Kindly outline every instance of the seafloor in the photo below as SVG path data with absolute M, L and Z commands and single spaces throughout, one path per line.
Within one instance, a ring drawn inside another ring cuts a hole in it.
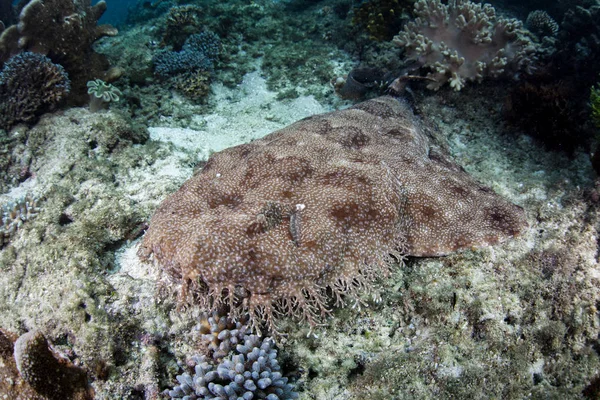
M 415 105 L 424 119 L 436 123 L 456 161 L 481 182 L 525 209 L 529 226 L 524 235 L 501 245 L 438 258 L 408 259 L 404 265 L 394 266 L 389 277 L 381 280 L 380 301 L 368 301 L 369 307 L 336 309 L 326 325 L 315 330 L 285 320 L 278 343 L 281 364 L 290 373 L 302 399 L 428 399 L 432 398 L 479 399 L 570 399 L 579 398 L 600 378 L 599 332 L 598 199 L 588 154 L 577 150 L 572 157 L 548 150 L 522 132 L 507 127 L 501 117 L 505 85 L 488 81 L 456 92 L 416 90 Z M 0 251 L 0 327 L 13 332 L 42 330 L 58 353 L 69 354 L 72 361 L 90 370 L 97 399 L 159 398 L 164 389 L 172 387 L 186 360 L 196 353 L 200 335 L 197 326 L 202 310 L 197 307 L 177 308 L 173 289 L 164 283 L 156 266 L 141 263 L 135 254 L 143 231 L 156 206 L 193 174 L 194 167 L 213 152 L 260 137 L 304 117 L 352 104 L 337 99 L 328 85 L 302 78 L 292 84 L 298 91 L 290 97 L 288 87 L 267 87 L 274 68 L 263 68 L 263 53 L 247 61 L 237 86 L 214 82 L 207 104 L 196 105 L 170 90 L 137 90 L 144 112 L 131 117 L 117 107 L 93 114 L 83 107 L 46 115 L 33 128 L 17 127 L 11 135 L 28 135 L 28 147 L 13 150 L 30 163 L 27 179 L 0 196 L 0 205 L 29 193 L 39 198 L 40 214 L 25 223 Z M 99 48 L 116 59 L 120 49 L 146 39 L 142 27 L 105 40 Z M 331 62 L 318 72 L 325 75 L 351 69 L 349 56 L 328 53 Z

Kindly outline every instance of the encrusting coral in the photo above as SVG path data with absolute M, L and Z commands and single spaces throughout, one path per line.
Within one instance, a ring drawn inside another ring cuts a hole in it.
M 527 225 L 522 209 L 506 201 L 474 180 L 434 144 L 431 131 L 424 127 L 405 103 L 392 97 L 380 97 L 344 110 L 307 118 L 254 142 L 225 150 L 212 156 L 202 170 L 162 203 L 153 217 L 137 254 L 145 261 L 153 257 L 172 278 L 182 284 L 181 301 L 203 301 L 212 309 L 227 303 L 233 316 L 249 313 L 254 324 L 262 319 L 273 329 L 273 312 L 287 313 L 316 325 L 328 311 L 328 294 L 332 295 L 338 305 L 344 304 L 344 295 L 356 301 L 360 292 L 369 292 L 375 279 L 388 271 L 391 255 L 437 256 L 469 248 L 494 244 L 519 234 Z
M 437 89 L 447 83 L 455 90 L 459 91 L 469 82 L 478 82 L 487 77 L 496 77 L 510 73 L 517 74 L 521 71 L 532 72 L 536 49 L 532 41 L 528 39 L 520 21 L 513 19 L 497 18 L 493 7 L 488 4 L 483 5 L 464 0 L 454 0 L 445 5 L 438 0 L 419 0 L 415 5 L 415 13 L 418 17 L 407 25 L 393 40 L 395 44 L 405 49 L 408 58 L 432 70 L 427 76 L 435 80 L 427 86 L 432 89 Z

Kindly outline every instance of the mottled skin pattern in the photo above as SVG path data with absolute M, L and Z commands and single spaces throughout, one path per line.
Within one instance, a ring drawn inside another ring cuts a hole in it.
M 162 203 L 153 217 L 138 253 L 143 260 L 153 257 L 171 276 L 183 284 L 183 295 L 192 287 L 195 300 L 208 300 L 207 305 L 217 307 L 224 299 L 235 313 L 246 312 L 270 320 L 274 311 L 290 313 L 314 323 L 327 311 L 325 290 L 328 286 L 338 303 L 343 303 L 341 296 L 369 289 L 374 278 L 388 270 L 390 255 L 439 256 L 460 250 L 494 244 L 519 234 L 527 225 L 523 210 L 511 204 L 474 180 L 437 147 L 406 104 L 388 96 L 361 103 L 349 109 L 309 117 L 254 142 L 227 149 L 212 156 L 202 170 Z

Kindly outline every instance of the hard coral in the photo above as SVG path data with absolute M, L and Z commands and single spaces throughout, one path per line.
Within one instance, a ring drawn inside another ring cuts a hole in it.
M 92 45 L 95 41 L 104 36 L 113 36 L 117 34 L 117 30 L 109 25 L 97 25 L 98 20 L 106 9 L 106 2 L 100 1 L 92 7 L 90 0 L 30 0 L 20 13 L 18 24 L 7 28 L 0 37 L 0 63 L 5 61 L 17 51 L 30 51 L 46 55 L 55 63 L 62 65 L 69 74 L 73 87 L 72 100 L 81 105 L 86 99 L 86 83 L 91 79 L 100 77 L 108 67 L 108 63 L 105 57 L 93 51 Z
M 536 10 L 529 13 L 526 20 L 526 26 L 530 31 L 534 33 L 540 37 L 549 36 L 555 36 L 559 30 L 559 26 L 557 22 L 546 12 L 542 10 Z
M 15 56 L 5 63 L 4 67 L 0 73 L 0 128 L 7 129 L 20 122 L 32 122 L 42 113 L 52 110 L 64 100 L 70 91 L 70 81 L 62 66 L 52 63 L 50 59 L 40 54 L 25 52 Z
M 201 29 L 201 21 L 202 9 L 195 5 L 183 5 L 171 7 L 166 18 L 166 30 L 162 44 L 165 45 L 172 46 L 176 50 L 180 50 L 186 39 L 192 34 L 198 33 Z
M 216 308 L 226 302 L 234 316 L 249 313 L 253 323 L 263 318 L 272 329 L 274 310 L 293 315 L 315 325 L 328 311 L 328 295 L 333 295 L 338 305 L 344 304 L 344 295 L 357 302 L 360 292 L 369 292 L 375 279 L 388 271 L 391 255 L 438 256 L 463 249 L 494 244 L 520 233 L 527 226 L 522 209 L 507 202 L 475 181 L 432 142 L 431 132 L 424 128 L 405 104 L 391 97 L 380 97 L 344 110 L 305 119 L 254 142 L 225 150 L 212 156 L 202 170 L 162 203 L 153 217 L 138 253 L 142 259 L 154 258 L 174 280 L 182 284 L 181 301 L 203 301 L 207 307 Z M 189 296 L 190 287 L 196 296 Z
M 411 16 L 415 0 L 372 0 L 363 2 L 353 9 L 353 13 L 352 24 L 365 28 L 369 34 L 371 38 L 381 41 L 384 40 L 391 40 L 401 27 L 403 20 L 407 19 Z
M 220 41 L 217 35 L 211 32 L 206 31 L 199 34 L 191 35 L 186 41 L 180 52 L 170 51 L 163 51 L 158 53 L 153 59 L 156 74 L 162 78 L 167 78 L 182 73 L 202 71 L 212 71 L 214 63 L 219 53 L 220 45 Z
M 227 342 L 229 337 L 236 339 L 232 349 L 216 362 L 205 356 L 196 356 L 192 358 L 194 365 L 194 374 L 185 373 L 177 376 L 179 384 L 168 392 L 172 399 L 243 399 L 290 400 L 299 397 L 292 385 L 288 383 L 288 379 L 282 375 L 273 338 L 262 338 L 256 335 L 240 335 L 241 329 L 237 329 L 235 333 L 228 330 L 221 330 L 220 336 L 224 336 L 222 341 Z
M 535 58 L 535 48 L 532 42 L 528 39 L 520 21 L 513 19 L 497 18 L 493 7 L 488 4 L 483 5 L 464 0 L 451 1 L 449 5 L 444 5 L 438 0 L 419 0 L 415 5 L 415 14 L 419 17 L 407 25 L 394 39 L 395 44 L 405 49 L 408 57 L 415 60 L 432 71 L 427 75 L 435 80 L 427 86 L 432 89 L 437 89 L 447 83 L 458 92 L 469 82 L 478 82 L 487 77 L 497 77 L 501 75 L 516 74 L 520 71 L 530 72 Z

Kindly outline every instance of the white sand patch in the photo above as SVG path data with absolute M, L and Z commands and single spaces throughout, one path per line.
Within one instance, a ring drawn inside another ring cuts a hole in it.
M 214 96 L 212 100 L 216 105 L 214 110 L 211 114 L 194 116 L 194 120 L 201 123 L 205 128 L 200 130 L 182 128 L 156 127 L 149 127 L 151 140 L 170 143 L 179 148 L 195 154 L 198 160 L 206 159 L 211 153 L 260 138 L 293 122 L 308 116 L 325 112 L 330 110 L 322 105 L 312 96 L 304 96 L 288 101 L 276 101 L 276 93 L 268 91 L 265 79 L 257 72 L 252 72 L 245 76 L 242 83 L 235 89 L 226 88 L 222 85 L 215 85 Z

